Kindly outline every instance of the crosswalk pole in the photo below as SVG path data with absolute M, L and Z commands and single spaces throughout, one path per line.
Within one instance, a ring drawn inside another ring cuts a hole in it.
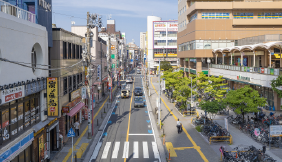
M 169 159 L 167 160 L 171 160 L 170 155 L 170 148 L 169 150 Z

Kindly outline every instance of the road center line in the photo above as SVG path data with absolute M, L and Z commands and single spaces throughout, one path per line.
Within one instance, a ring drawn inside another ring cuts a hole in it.
M 153 134 L 128 134 L 131 135 L 137 135 L 135 136 L 139 135 L 143 135 L 141 136 L 146 135 L 155 135 Z

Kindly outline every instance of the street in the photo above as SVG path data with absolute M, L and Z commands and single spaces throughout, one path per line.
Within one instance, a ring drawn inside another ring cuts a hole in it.
M 143 88 L 141 75 L 135 75 L 134 69 L 131 74 L 134 78 L 132 83 L 127 84 L 130 90 L 130 98 L 120 99 L 118 92 L 118 96 L 119 98 L 115 107 L 112 112 L 105 129 L 91 157 L 91 162 L 97 161 L 114 162 L 128 161 L 141 162 L 148 161 L 152 162 L 159 161 L 159 154 L 151 121 L 148 111 L 147 107 L 134 108 L 134 96 L 133 92 L 135 87 L 139 87 Z M 146 103 L 145 98 L 143 94 L 143 98 Z M 121 84 L 125 84 L 125 82 L 121 82 Z

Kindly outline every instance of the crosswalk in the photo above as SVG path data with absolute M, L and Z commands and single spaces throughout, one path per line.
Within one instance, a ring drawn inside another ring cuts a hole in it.
M 116 142 L 106 142 L 101 156 L 101 159 L 105 159 L 112 158 L 110 159 L 125 158 L 129 158 L 129 154 L 133 153 L 132 154 L 132 156 L 134 159 L 141 158 L 147 159 L 152 158 L 159 159 L 159 154 L 156 142 L 150 142 L 144 141 L 140 142 L 138 141 L 130 142 L 126 142 L 122 143 L 118 141 Z M 149 157 L 149 144 L 153 153 L 153 157 Z M 120 148 L 124 148 L 122 149 L 124 150 L 120 150 Z M 142 147 L 141 149 L 139 148 Z M 123 147 L 122 146 L 123 143 Z

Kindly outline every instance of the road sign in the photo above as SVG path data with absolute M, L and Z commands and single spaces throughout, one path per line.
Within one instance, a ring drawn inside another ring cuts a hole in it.
M 110 90 L 111 90 L 112 87 L 107 88 Z
M 67 135 L 67 137 L 75 137 L 75 133 L 71 127 Z

